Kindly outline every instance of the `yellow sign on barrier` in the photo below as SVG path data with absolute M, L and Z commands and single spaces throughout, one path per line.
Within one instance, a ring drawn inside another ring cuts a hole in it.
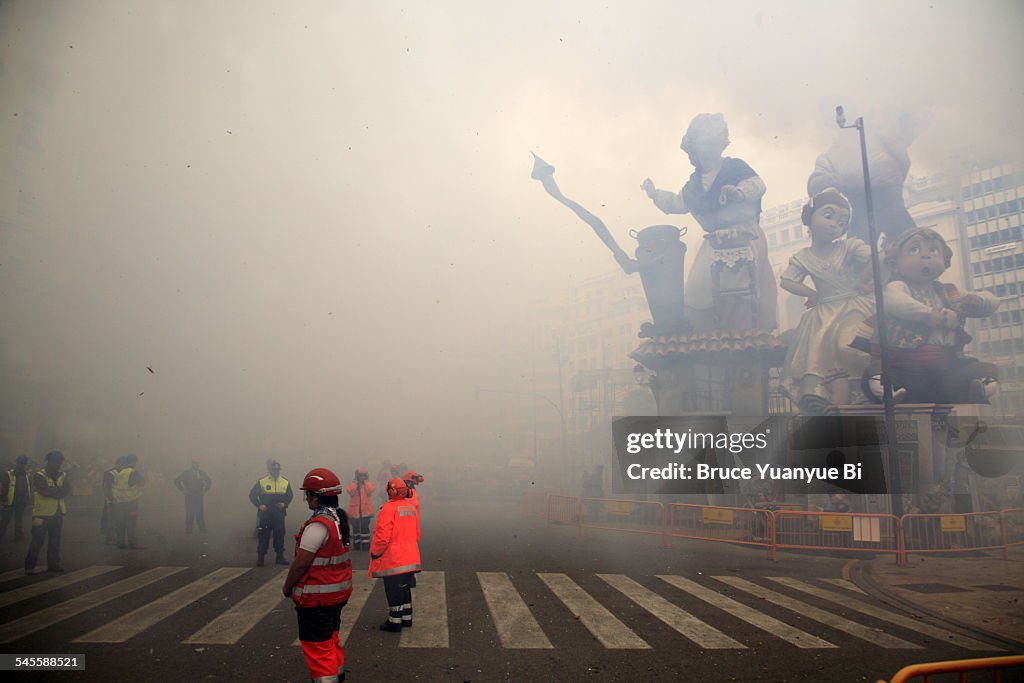
M 966 531 L 966 524 L 965 517 L 961 515 L 945 515 L 940 518 L 941 530 L 944 532 L 962 532 Z
M 627 516 L 632 514 L 635 508 L 635 504 L 627 502 L 616 501 L 609 503 L 608 508 L 609 513 L 611 514 Z
M 710 508 L 702 508 L 702 521 L 707 524 L 733 524 L 733 511 L 728 509 Z
M 820 515 L 821 529 L 824 531 L 853 532 L 853 520 L 850 516 L 836 515 Z

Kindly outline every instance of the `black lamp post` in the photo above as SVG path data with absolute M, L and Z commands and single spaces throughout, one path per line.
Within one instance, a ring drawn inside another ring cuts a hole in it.
M 887 334 L 886 330 L 880 260 L 878 250 L 878 235 L 874 219 L 873 202 L 866 143 L 864 121 L 862 117 L 858 117 L 853 124 L 847 125 L 843 106 L 836 106 L 836 122 L 841 129 L 857 128 L 859 135 L 864 184 L 876 308 L 875 318 L 880 350 L 881 378 L 885 429 L 887 434 L 889 478 L 892 489 L 891 496 L 891 513 L 898 518 L 903 516 L 901 477 L 892 386 L 888 380 L 890 367 Z
M 660 404 L 660 397 L 661 383 L 657 375 L 652 373 L 649 374 L 647 368 L 638 362 L 633 369 L 634 378 L 637 384 L 643 386 L 647 386 L 651 391 L 655 400 L 658 415 L 661 415 Z

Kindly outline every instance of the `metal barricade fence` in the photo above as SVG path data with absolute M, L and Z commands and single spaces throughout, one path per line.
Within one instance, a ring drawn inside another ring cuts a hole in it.
M 970 550 L 984 550 L 1001 549 L 1006 560 L 1006 537 L 1004 531 L 1002 515 L 998 512 L 982 512 L 978 513 L 948 514 L 908 514 L 901 519 L 904 553 L 932 553 L 955 552 Z
M 956 660 L 916 664 L 904 667 L 888 683 L 906 683 L 913 678 L 922 677 L 924 683 L 929 683 L 930 676 L 944 674 L 960 674 L 959 679 L 962 683 L 967 680 L 966 673 L 972 671 L 990 671 L 992 675 L 990 679 L 996 683 L 1001 680 L 1000 670 L 1011 668 L 1024 668 L 1024 655 L 1015 655 L 965 660 Z M 887 683 L 883 680 L 877 683 Z
M 1001 511 L 1002 523 L 1007 546 L 1024 545 L 1024 508 L 1011 508 Z
M 595 528 L 646 534 L 662 535 L 662 544 L 666 546 L 665 537 L 665 507 L 661 502 L 597 498 L 581 498 L 580 527 Z
M 527 492 L 523 492 L 521 502 L 523 512 L 528 515 L 532 515 L 547 518 L 548 498 L 549 494 L 545 493 Z
M 684 538 L 753 546 L 766 548 L 767 557 L 774 559 L 773 544 L 774 525 L 772 521 L 772 513 L 768 510 L 674 503 L 669 505 L 666 514 L 666 538 Z
M 547 500 L 546 516 L 548 523 L 553 523 L 579 526 L 580 514 L 579 510 L 580 506 L 579 498 L 575 497 L 550 494 Z
M 840 513 L 779 510 L 774 512 L 775 522 L 774 548 L 783 548 L 846 551 L 862 551 L 894 554 L 901 562 L 900 526 L 898 517 L 886 514 Z

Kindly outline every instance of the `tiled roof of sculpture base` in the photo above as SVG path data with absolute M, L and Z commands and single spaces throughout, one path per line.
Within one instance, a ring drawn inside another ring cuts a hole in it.
M 763 352 L 772 357 L 784 355 L 787 347 L 770 332 L 749 330 L 751 331 L 718 331 L 706 333 L 665 335 L 646 339 L 630 354 L 631 358 L 638 360 L 655 357 L 662 358 L 677 356 L 695 356 L 716 355 L 732 352 Z

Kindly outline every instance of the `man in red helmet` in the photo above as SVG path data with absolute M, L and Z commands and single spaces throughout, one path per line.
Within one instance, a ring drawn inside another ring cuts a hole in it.
M 300 489 L 305 492 L 305 500 L 313 514 L 295 537 L 297 546 L 283 587 L 283 596 L 292 598 L 296 606 L 300 643 L 314 683 L 337 683 L 345 680 L 344 652 L 339 639 L 340 613 L 352 593 L 352 571 L 349 556 L 350 531 L 347 514 L 338 508 L 338 495 L 342 488 L 339 478 L 326 468 L 315 468 L 307 474 Z
M 370 553 L 369 576 L 382 578 L 389 607 L 388 619 L 380 626 L 381 630 L 396 632 L 412 625 L 412 603 L 411 580 L 415 573 L 421 570 L 418 542 L 420 537 L 419 517 L 415 507 L 407 497 L 408 490 L 404 480 L 396 477 L 387 483 L 388 502 L 382 507 L 374 530 Z
M 368 480 L 368 469 L 360 468 L 355 471 L 355 478 L 351 480 L 346 489 L 350 499 L 348 514 L 353 526 L 353 550 L 369 550 L 371 538 L 370 531 L 371 522 L 374 512 L 374 508 L 371 495 L 376 489 L 375 485 Z

